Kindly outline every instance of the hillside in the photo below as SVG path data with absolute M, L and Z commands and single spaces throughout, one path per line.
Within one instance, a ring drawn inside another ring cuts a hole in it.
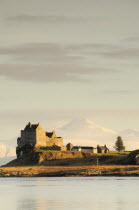
M 102 145 L 106 144 L 109 149 L 112 150 L 115 142 L 118 135 L 122 136 L 122 138 L 126 147 L 126 150 L 130 150 L 138 149 L 139 147 L 139 140 L 138 142 L 139 134 L 139 130 L 137 129 L 127 129 L 119 132 L 99 125 L 88 119 L 73 119 L 73 120 L 66 122 L 62 123 L 62 125 L 58 126 L 59 127 L 55 126 L 55 129 L 57 136 L 62 136 L 64 140 L 64 145 L 65 145 L 70 142 L 74 145 L 92 146 L 96 147 L 98 144 Z M 10 160 L 15 159 L 15 153 L 16 141 L 17 137 L 15 137 L 15 138 L 8 141 L 0 141 L 0 165 L 7 164 Z M 53 130 L 53 125 L 52 127 L 50 130 Z
M 75 152 L 62 152 L 45 151 L 41 152 L 35 152 L 31 154 L 25 155 L 22 158 L 13 160 L 6 165 L 0 168 L 0 177 L 54 177 L 59 176 L 57 177 L 64 176 L 139 176 L 139 165 L 133 165 L 134 161 L 134 157 L 139 153 L 139 151 L 136 151 L 131 154 L 127 154 L 123 153 L 119 155 L 117 153 L 109 154 L 99 154 L 101 155 L 89 153 Z M 97 161 L 98 163 L 100 165 L 97 165 Z
M 8 166 L 24 166 L 35 165 L 54 166 L 72 166 L 91 165 L 97 165 L 97 161 L 99 165 L 115 165 L 130 164 L 130 160 L 128 159 L 128 155 L 124 153 L 119 155 L 113 153 L 111 154 L 95 154 L 87 152 L 59 151 L 39 151 L 31 153 L 25 155 L 21 158 L 16 159 L 5 165 Z

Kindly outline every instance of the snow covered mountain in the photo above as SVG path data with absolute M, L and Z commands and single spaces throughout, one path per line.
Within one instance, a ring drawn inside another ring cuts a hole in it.
M 60 135 L 64 137 L 64 143 L 73 142 L 74 145 L 78 144 L 79 145 L 83 144 L 84 145 L 91 145 L 95 146 L 98 144 L 103 144 L 101 145 L 107 144 L 108 141 L 110 145 L 113 145 L 113 142 L 118 134 L 116 131 L 100 126 L 91 121 L 87 119 L 75 119 L 62 126 L 57 128 L 56 131 L 58 135 Z
M 129 129 L 118 132 L 111 129 L 105 128 L 101 126 L 96 124 L 92 121 L 88 119 L 75 119 L 61 126 L 56 129 L 57 134 L 64 137 L 64 142 L 65 144 L 69 142 L 73 143 L 75 145 L 89 145 L 96 146 L 97 144 L 102 145 L 106 144 L 109 148 L 113 150 L 114 149 L 113 147 L 115 143 L 117 136 L 121 136 L 123 140 L 126 147 L 126 150 L 130 150 L 139 149 L 139 130 L 135 129 Z

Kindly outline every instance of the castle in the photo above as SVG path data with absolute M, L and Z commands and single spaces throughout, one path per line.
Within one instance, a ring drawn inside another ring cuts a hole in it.
M 56 137 L 55 131 L 49 132 L 46 130 L 42 129 L 40 123 L 36 124 L 32 124 L 29 122 L 24 129 L 25 130 L 21 130 L 21 137 L 18 137 L 17 142 L 18 147 L 17 145 L 16 152 L 18 158 L 20 156 L 25 153 L 24 152 L 25 150 L 33 148 L 40 148 L 42 147 L 47 149 L 47 147 L 51 150 L 62 150 L 63 146 L 63 138 L 59 137 Z
M 25 126 L 24 130 L 21 130 L 21 137 L 18 137 L 17 141 L 17 145 L 16 150 L 17 157 L 21 157 L 22 155 L 34 150 L 34 148 L 41 148 L 45 150 L 53 150 L 62 151 L 66 150 L 71 151 L 79 151 L 83 152 L 100 153 L 108 153 L 109 151 L 109 149 L 105 146 L 107 145 L 101 146 L 98 145 L 97 148 L 86 146 L 88 147 L 80 146 L 74 146 L 70 143 L 65 146 L 63 146 L 63 138 L 61 137 L 57 137 L 55 131 L 49 132 L 41 127 L 40 123 L 36 124 L 31 124 L 30 122 Z

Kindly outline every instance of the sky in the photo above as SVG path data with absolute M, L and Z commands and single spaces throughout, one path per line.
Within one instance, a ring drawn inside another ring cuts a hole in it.
M 106 127 L 116 130 L 139 128 L 139 99 L 138 95 L 139 89 L 139 29 L 138 25 L 139 15 L 139 1 L 135 0 L 69 0 L 11 0 L 0 0 L 0 117 L 1 140 L 8 139 L 17 135 L 27 122 L 41 122 L 49 128 L 55 127 L 58 123 L 75 118 L 88 118 Z

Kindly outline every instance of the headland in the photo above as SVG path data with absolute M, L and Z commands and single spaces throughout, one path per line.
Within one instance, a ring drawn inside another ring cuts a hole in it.
M 78 146 L 74 146 L 70 143 L 63 147 L 63 137 L 56 137 L 56 133 L 54 131 L 50 132 L 42 129 L 40 123 L 34 124 L 28 123 L 24 129 L 25 130 L 21 130 L 21 136 L 17 140 L 17 146 L 16 150 L 17 158 L 4 166 L 0 168 L 0 177 L 25 177 L 56 176 L 139 176 L 139 150 L 131 152 L 120 152 L 122 153 L 114 152 L 110 152 L 106 145 L 102 146 L 93 147 Z

